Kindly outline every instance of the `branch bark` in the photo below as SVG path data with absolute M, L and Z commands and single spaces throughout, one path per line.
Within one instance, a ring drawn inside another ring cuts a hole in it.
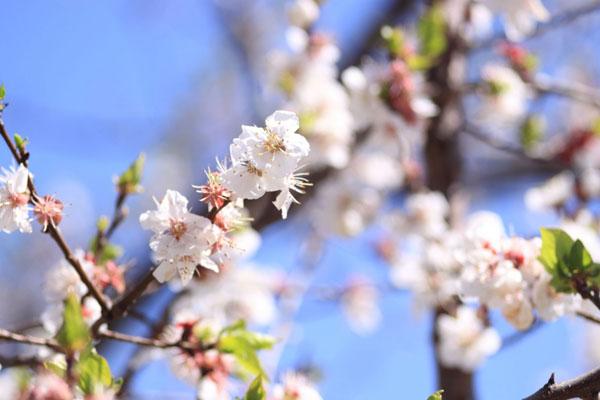
M 543 387 L 533 394 L 523 400 L 566 400 L 575 398 L 588 399 L 596 399 L 600 389 L 600 368 L 597 369 L 573 379 L 557 384 L 555 380 L 554 374 L 552 374 L 548 381 Z

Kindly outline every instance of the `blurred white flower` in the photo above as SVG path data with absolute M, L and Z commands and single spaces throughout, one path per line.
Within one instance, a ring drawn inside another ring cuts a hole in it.
M 500 14 L 504 20 L 506 34 L 509 39 L 514 41 L 518 41 L 534 30 L 538 22 L 543 22 L 548 20 L 550 16 L 543 4 L 541 0 L 482 0 L 482 2 L 494 12 Z
M 552 210 L 557 207 L 562 205 L 575 193 L 575 178 L 571 171 L 565 171 L 548 180 L 543 185 L 529 189 L 525 195 L 525 203 L 528 208 L 535 211 L 539 211 Z
M 231 267 L 222 271 L 220 275 L 210 277 L 198 283 L 189 286 L 189 293 L 178 301 L 174 307 L 176 313 L 184 311 L 196 316 L 196 318 L 208 318 L 219 321 L 223 324 L 232 323 L 242 318 L 250 324 L 266 325 L 273 321 L 277 312 L 275 297 L 275 292 L 278 287 L 280 278 L 278 273 L 249 265 Z
M 366 277 L 354 278 L 345 290 L 342 296 L 342 309 L 352 330 L 356 333 L 361 334 L 368 334 L 374 332 L 378 327 L 381 321 L 382 317 L 378 304 L 379 294 L 377 289 Z
M 321 396 L 313 385 L 305 376 L 295 373 L 287 372 L 282 378 L 281 383 L 274 385 L 272 393 L 272 400 L 322 400 Z
M 483 100 L 478 109 L 477 116 L 481 121 L 492 124 L 503 126 L 507 124 L 512 124 L 519 121 L 523 117 L 527 111 L 527 105 L 530 92 L 527 86 L 515 71 L 508 67 L 498 64 L 490 63 L 483 66 L 481 73 L 485 86 L 482 93 Z
M 568 294 L 558 293 L 550 284 L 551 278 L 550 274 L 544 272 L 533 287 L 532 297 L 537 312 L 541 319 L 545 321 L 552 321 L 566 314 L 572 313 L 578 310 L 581 305 L 581 297 L 577 294 Z
M 439 348 L 438 348 L 440 360 L 445 366 L 459 368 L 466 372 L 472 371 L 478 367 L 490 356 L 497 352 L 500 348 L 501 340 L 498 334 L 493 328 L 485 326 L 473 309 L 465 306 L 460 306 L 456 312 L 456 316 L 446 315 L 440 316 L 437 322 L 437 331 L 439 335 Z
M 0 230 L 6 233 L 10 233 L 16 230 L 25 233 L 32 233 L 31 219 L 29 215 L 30 209 L 28 205 L 30 194 L 28 188 L 29 170 L 21 164 L 18 168 L 11 167 L 10 170 L 2 169 L 3 176 L 0 179 Z
M 318 3 L 314 0 L 293 0 L 288 9 L 288 17 L 291 24 L 299 27 L 304 28 L 309 27 L 319 16 L 320 11 Z

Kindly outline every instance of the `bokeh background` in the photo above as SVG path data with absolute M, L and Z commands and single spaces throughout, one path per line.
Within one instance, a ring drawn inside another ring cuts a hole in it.
M 228 141 L 239 133 L 240 124 L 260 123 L 275 106 L 259 86 L 267 51 L 282 46 L 286 20 L 283 0 L 144 0 L 88 2 L 69 0 L 42 0 L 20 1 L 0 0 L 0 79 L 7 87 L 9 106 L 3 115 L 8 128 L 30 139 L 31 167 L 41 192 L 55 194 L 67 204 L 63 230 L 74 247 L 85 246 L 94 233 L 97 217 L 112 212 L 114 193 L 112 177 L 126 168 L 139 152 L 147 153 L 147 169 L 144 182 L 145 192 L 130 201 L 131 216 L 114 238 L 140 266 L 147 257 L 147 235 L 138 227 L 137 216 L 169 187 L 191 194 L 190 184 L 203 182 L 203 168 L 226 154 Z M 364 337 L 351 332 L 336 304 L 306 298 L 296 317 L 297 326 L 282 355 L 279 370 L 315 365 L 323 373 L 319 386 L 324 399 L 365 400 L 397 398 L 422 399 L 436 389 L 430 335 L 430 315 L 416 315 L 409 293 L 382 293 L 383 322 L 378 332 Z M 563 319 L 540 329 L 491 358 L 476 376 L 477 390 L 482 399 L 513 399 L 534 391 L 555 371 L 562 381 L 589 368 L 588 339 L 584 323 Z M 510 231 L 532 236 L 540 226 L 555 222 L 553 215 L 533 214 L 524 208 L 523 193 L 532 184 L 549 175 L 553 171 L 536 170 L 517 161 L 465 139 L 465 186 L 471 191 L 471 208 L 499 212 Z M 36 319 L 43 308 L 40 292 L 45 271 L 60 259 L 59 253 L 41 233 L 30 236 L 0 235 L 0 326 L 10 329 Z M 333 34 L 342 50 L 341 67 L 355 63 L 368 46 L 383 21 L 409 21 L 420 6 L 419 1 L 367 0 L 327 0 L 316 28 Z M 598 80 L 600 67 L 600 15 L 591 15 L 526 44 L 541 55 L 543 71 L 564 77 L 574 73 L 592 83 Z M 352 240 L 328 240 L 313 283 L 331 286 L 360 271 L 384 283 L 388 271 L 372 250 L 379 233 L 373 229 Z M 289 223 L 272 225 L 264 231 L 263 244 L 255 260 L 262 264 L 285 269 L 297 268 L 303 261 L 298 250 L 305 238 L 306 219 L 299 217 Z M 194 398 L 194 389 L 174 379 L 164 362 L 157 361 L 144 368 L 134 381 L 133 392 L 139 399 Z M 126 344 L 105 349 L 116 376 L 122 373 L 134 349 Z M 572 114 L 560 100 L 550 99 L 540 106 L 554 112 L 548 126 L 564 126 Z M 144 305 L 149 315 L 157 317 L 171 294 L 167 291 Z M 472 71 L 493 53 L 492 49 L 473 54 Z M 573 1 L 546 1 L 549 10 L 556 12 Z M 505 336 L 513 332 L 500 317 L 494 321 Z M 8 151 L 0 151 L 0 165 L 11 165 Z M 142 326 L 130 321 L 129 331 L 143 333 Z

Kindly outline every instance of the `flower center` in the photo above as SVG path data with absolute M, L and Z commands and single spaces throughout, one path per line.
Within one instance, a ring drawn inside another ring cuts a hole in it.
M 187 226 L 183 221 L 179 220 L 171 219 L 169 232 L 176 240 L 180 240 L 182 236 L 186 233 L 187 229 Z
M 282 152 L 286 151 L 285 143 L 282 137 L 267 129 L 267 137 L 263 144 L 264 150 L 271 153 Z
M 21 193 L 11 193 L 9 196 L 9 200 L 11 204 L 11 206 L 16 208 L 17 207 L 23 206 L 27 204 L 29 200 L 29 196 L 27 194 Z
M 263 173 L 263 171 L 258 168 L 257 168 L 255 164 L 248 160 L 249 161 L 246 161 L 242 162 L 242 166 L 243 165 L 247 168 L 247 172 L 256 175 L 260 177 L 262 177 Z

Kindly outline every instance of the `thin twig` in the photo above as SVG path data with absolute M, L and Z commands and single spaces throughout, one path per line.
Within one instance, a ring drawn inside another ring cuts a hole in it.
M 463 129 L 462 132 L 487 145 L 497 150 L 519 157 L 519 158 L 537 163 L 546 164 L 554 164 L 556 161 L 552 158 L 532 155 L 526 152 L 520 147 L 496 138 L 482 131 L 477 127 L 470 124 L 466 124 Z
M 64 351 L 57 341 L 53 339 L 41 338 L 17 333 L 13 332 L 0 328 L 0 340 L 10 341 L 24 344 L 28 344 L 48 347 L 60 352 Z
M 76 271 L 80 278 L 94 298 L 98 301 L 104 313 L 108 312 L 110 308 L 110 304 L 107 300 L 93 283 L 87 275 L 82 266 L 64 239 L 59 229 L 53 223 L 49 223 L 45 233 L 49 234 L 58 246 L 66 259 Z M 20 153 L 13 141 L 7 132 L 2 120 L 0 118 L 0 134 L 6 143 L 13 156 L 18 163 L 28 167 L 27 156 Z M 35 204 L 39 202 L 40 198 L 37 193 L 34 183 L 30 175 L 28 179 L 28 186 L 30 193 L 30 203 Z
M 578 311 L 577 310 L 576 315 L 590 322 L 600 325 L 600 318 L 594 316 L 583 312 L 582 311 Z

